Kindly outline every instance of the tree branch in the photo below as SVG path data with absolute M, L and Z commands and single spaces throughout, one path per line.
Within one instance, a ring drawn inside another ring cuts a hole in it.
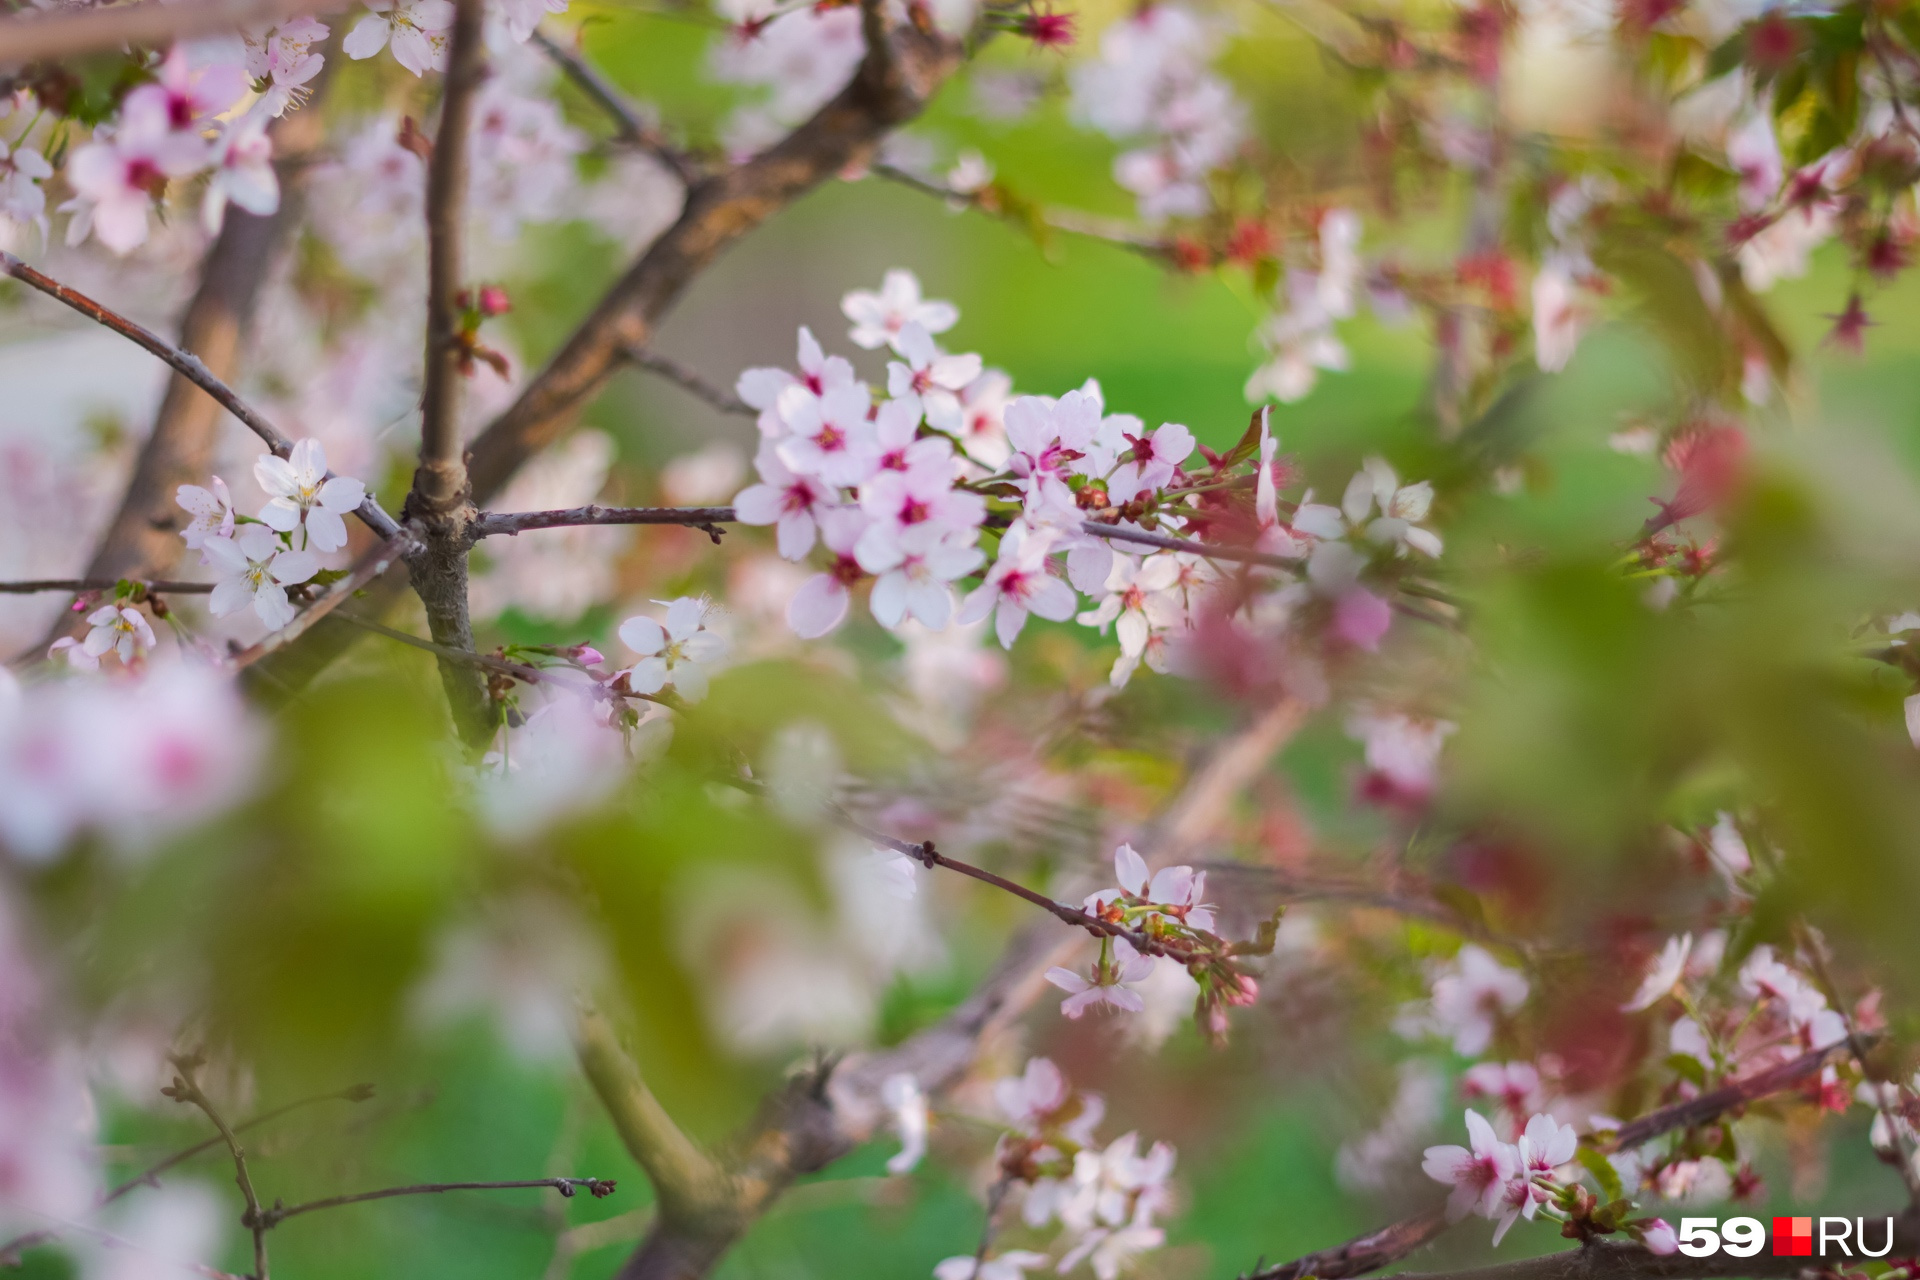
M 1068 210 L 1034 210 L 1031 215 L 1046 229 L 1109 243 L 1164 265 L 1174 261 L 1172 247 L 1162 239 L 1134 231 L 1116 222 Z M 869 169 L 873 174 L 905 187 L 1016 225 L 1029 225 L 1031 216 L 1024 211 L 1002 208 L 990 187 L 968 192 L 928 180 L 892 164 L 876 163 Z
M 194 1061 L 182 1058 L 175 1061 L 177 1072 L 171 1087 L 163 1092 L 176 1099 L 198 1107 L 215 1127 L 230 1152 L 236 1170 L 236 1182 L 248 1207 L 242 1221 L 252 1233 L 254 1265 L 252 1280 L 269 1280 L 265 1233 L 269 1225 L 263 1220 L 261 1203 L 254 1187 L 244 1151 L 236 1135 L 193 1079 Z
M 917 115 L 962 58 L 960 42 L 904 24 L 891 28 L 877 0 L 863 0 L 866 54 L 849 84 L 809 120 L 777 144 L 743 164 L 693 184 L 681 215 L 606 295 L 544 370 L 529 382 L 517 401 L 474 441 L 470 466 L 474 495 L 483 502 L 495 494 L 522 462 L 561 435 L 576 410 L 623 364 L 626 352 L 646 346 L 656 325 L 694 276 L 730 245 L 807 192 L 850 167 L 867 162 L 887 133 Z
M 486 1190 L 552 1188 L 567 1197 L 573 1196 L 578 1188 L 585 1188 L 597 1199 L 615 1193 L 616 1181 L 593 1178 L 555 1177 L 531 1180 L 416 1184 L 325 1198 L 289 1206 L 276 1205 L 262 1212 L 263 1228 L 270 1229 L 290 1218 L 312 1212 L 389 1198 L 470 1190 Z
M 515 513 L 482 513 L 473 521 L 472 530 L 476 538 L 502 535 L 517 536 L 521 531 L 583 525 L 675 525 L 703 529 L 718 543 L 722 532 L 720 525 L 734 522 L 736 518 L 733 507 L 605 507 L 590 505 L 571 509 Z
M 430 631 L 439 644 L 458 650 L 473 650 L 468 585 L 469 522 L 473 513 L 459 423 L 465 370 L 471 359 L 461 334 L 462 310 L 455 298 L 463 285 L 466 198 L 469 181 L 469 139 L 475 95 L 488 73 L 482 30 L 484 12 L 481 0 L 456 0 L 439 126 L 432 153 L 427 182 L 428 280 L 420 454 L 404 513 L 420 522 L 427 543 L 407 557 L 412 586 L 424 605 Z M 444 660 L 438 666 L 455 727 L 469 748 L 478 751 L 491 739 L 494 729 L 486 686 L 471 666 Z
M 648 123 L 626 100 L 623 95 L 578 53 L 541 29 L 535 29 L 532 42 L 614 122 L 620 140 L 643 150 L 664 164 L 688 187 L 701 177 L 701 169 L 694 159 L 667 139 L 659 128 Z
M 621 353 L 628 362 L 671 381 L 720 412 L 744 416 L 755 416 L 756 411 L 731 392 L 707 382 L 685 365 L 668 357 L 640 349 L 629 349 Z
M 0 582 L 0 594 L 31 594 L 49 592 L 64 592 L 73 593 L 116 588 L 121 581 L 131 581 L 149 594 L 186 594 L 211 592 L 215 584 L 161 579 L 133 579 L 89 577 L 79 578 L 24 580 Z
M 298 15 L 323 15 L 348 8 L 346 0 L 191 0 L 187 3 L 150 2 L 112 8 L 61 12 L 56 16 L 12 18 L 0 24 L 0 66 L 15 66 L 39 60 L 50 60 L 127 45 L 156 45 L 194 36 L 237 30 L 258 23 L 269 23 Z
M 1668 1132 L 1695 1127 L 1753 1102 L 1791 1088 L 1817 1074 L 1835 1053 L 1845 1050 L 1845 1044 L 1811 1052 L 1694 1098 L 1653 1111 L 1622 1127 L 1602 1150 L 1607 1154 L 1632 1149 Z M 1437 1207 L 1329 1250 L 1313 1253 L 1283 1264 L 1256 1269 L 1241 1280 L 1299 1280 L 1312 1275 L 1324 1280 L 1346 1280 L 1394 1263 L 1433 1240 L 1450 1226 L 1441 1208 Z M 1539 1272 L 1538 1277 L 1521 1273 L 1510 1280 L 1574 1280 L 1578 1273 Z M 1698 1274 L 1724 1276 L 1796 1274 L 1794 1269 L 1781 1273 L 1733 1269 Z M 1625 1249 L 1625 1255 L 1659 1262 L 1642 1248 L 1608 1245 L 1587 1248 Z M 1459 1274 L 1485 1280 L 1506 1269 L 1496 1266 L 1483 1277 L 1479 1271 Z M 1628 1271 L 1617 1274 L 1659 1276 L 1669 1273 Z M 1550 1255 L 1562 1259 L 1572 1254 Z M 1695 1273 L 1675 1272 L 1676 1277 Z
M 137 323 L 32 268 L 7 251 L 0 251 L 0 273 L 7 274 L 130 340 L 163 361 L 213 399 L 255 433 L 275 455 L 284 458 L 290 455 L 293 442 L 234 392 L 195 355 L 177 347 Z M 399 527 L 370 493 L 355 513 L 381 538 L 391 538 Z

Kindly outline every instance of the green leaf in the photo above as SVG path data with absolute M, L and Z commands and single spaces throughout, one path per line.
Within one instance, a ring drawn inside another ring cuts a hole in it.
M 1601 1192 L 1609 1202 L 1621 1200 L 1624 1196 L 1624 1190 L 1618 1174 L 1605 1155 L 1593 1147 L 1583 1146 L 1576 1150 L 1576 1159 L 1594 1178 Z
M 1697 1059 L 1685 1054 L 1671 1054 L 1665 1060 L 1665 1065 L 1678 1076 L 1697 1086 L 1705 1086 L 1705 1069 Z

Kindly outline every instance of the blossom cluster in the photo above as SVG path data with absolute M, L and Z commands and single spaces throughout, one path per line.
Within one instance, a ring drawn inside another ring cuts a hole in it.
M 1030 616 L 1114 630 L 1122 648 L 1111 679 L 1123 686 L 1142 662 L 1160 672 L 1176 666 L 1176 647 L 1196 629 L 1216 574 L 1201 543 L 1137 556 L 1116 548 L 1115 536 L 1201 532 L 1296 563 L 1293 570 L 1262 569 L 1252 580 L 1272 590 L 1270 614 L 1283 619 L 1298 604 L 1322 601 L 1335 637 L 1360 648 L 1376 648 L 1392 622 L 1388 602 L 1363 582 L 1413 552 L 1437 558 L 1443 541 L 1426 525 L 1434 494 L 1428 483 L 1403 484 L 1385 460 L 1369 458 L 1334 507 L 1304 495 L 1287 522 L 1280 509 L 1277 443 L 1263 413 L 1236 449 L 1193 466 L 1197 443 L 1188 427 L 1169 423 L 1151 431 L 1134 415 L 1108 414 L 1097 382 L 1055 397 L 1009 395 L 1010 385 L 973 354 L 948 354 L 933 339 L 958 320 L 951 304 L 925 300 L 913 275 L 896 270 L 878 292 L 852 292 L 842 301 L 856 346 L 891 349 L 886 397 L 877 397 L 845 358 L 827 355 L 808 331 L 800 333 L 799 369 L 751 368 L 738 379 L 738 394 L 756 412 L 762 442 L 754 464 L 760 480 L 737 495 L 735 509 L 744 523 L 775 526 L 781 556 L 801 561 L 822 544 L 832 562 L 796 592 L 787 616 L 796 634 L 823 637 L 845 621 L 855 586 L 874 578 L 870 610 L 888 628 L 910 617 L 931 629 L 992 618 L 1001 644 L 1010 649 Z M 981 580 L 955 609 L 952 585 L 977 573 Z M 978 543 L 989 534 L 998 539 L 991 565 Z
M 936 1280 L 1018 1280 L 1027 1272 L 1050 1266 L 1064 1276 L 1085 1262 L 1099 1280 L 1112 1280 L 1144 1254 L 1164 1244 L 1164 1231 L 1155 1221 L 1173 1207 L 1169 1180 L 1177 1156 L 1167 1142 L 1156 1142 L 1143 1154 L 1138 1134 L 1132 1131 L 1101 1147 L 1093 1134 L 1106 1114 L 1103 1098 L 1073 1089 L 1053 1061 L 1035 1057 L 1021 1074 L 995 1082 L 992 1093 L 1001 1121 L 1008 1126 L 997 1147 L 995 1161 L 1000 1177 L 1021 1187 L 1020 1220 L 1032 1233 L 1057 1228 L 1064 1246 L 1057 1259 L 1037 1249 L 1007 1249 L 981 1261 L 971 1254 L 947 1258 L 934 1267 Z

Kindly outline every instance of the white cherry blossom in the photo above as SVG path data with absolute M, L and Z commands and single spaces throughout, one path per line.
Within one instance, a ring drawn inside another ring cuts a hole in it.
M 1624 1011 L 1633 1012 L 1647 1009 L 1671 993 L 1684 974 L 1693 944 L 1693 936 L 1689 933 L 1670 938 L 1654 960 L 1632 998 L 1620 1007 Z
M 287 596 L 286 587 L 309 581 L 320 568 L 319 558 L 313 551 L 288 549 L 269 529 L 259 525 L 247 525 L 234 537 L 209 537 L 201 549 L 208 562 L 221 577 L 209 598 L 209 610 L 217 617 L 226 617 L 251 605 L 268 630 L 278 630 L 292 621 L 295 611 Z
M 87 617 L 90 628 L 82 647 L 88 656 L 97 660 L 112 652 L 117 653 L 122 663 L 129 664 L 155 646 L 157 639 L 140 609 L 127 606 L 105 605 Z
M 980 1261 L 973 1255 L 957 1255 L 942 1260 L 932 1269 L 936 1280 L 1024 1280 L 1026 1273 L 1049 1265 L 1051 1261 L 1048 1255 L 1030 1250 L 1009 1250 Z
M 1155 957 L 1139 953 L 1126 938 L 1111 939 L 1112 959 L 1110 963 L 1096 961 L 1091 980 L 1071 970 L 1056 966 L 1046 970 L 1045 980 L 1069 993 L 1061 1006 L 1062 1013 L 1070 1019 L 1077 1019 L 1089 1009 L 1104 1003 L 1124 1012 L 1140 1012 L 1144 1007 L 1143 999 L 1134 987 L 1148 978 L 1154 969 Z
M 226 205 L 230 202 L 255 215 L 269 215 L 279 208 L 280 194 L 277 175 L 272 163 L 272 144 L 265 130 L 269 114 L 259 107 L 223 124 L 212 145 L 213 170 L 203 199 L 202 220 L 209 235 L 217 234 L 224 221 Z
M 361 18 L 345 38 L 341 49 L 355 61 L 373 57 L 390 44 L 395 60 L 418 77 L 429 70 L 444 71 L 451 25 L 456 11 L 452 0 L 366 0 L 370 12 Z
M 888 1173 L 899 1174 L 910 1172 L 926 1155 L 929 1126 L 928 1102 L 912 1073 L 901 1072 L 888 1077 L 881 1083 L 880 1096 L 890 1115 L 901 1142 L 901 1150 L 887 1160 Z
M 891 346 L 905 355 L 901 342 L 908 327 L 917 324 L 928 336 L 943 333 L 957 322 L 958 310 L 949 302 L 923 299 L 921 284 L 913 272 L 901 268 L 886 271 L 880 291 L 852 290 L 842 298 L 841 309 L 853 326 L 848 337 L 858 346 L 870 350 Z
M 706 600 L 681 596 L 667 604 L 665 624 L 641 614 L 623 621 L 618 632 L 621 642 L 641 657 L 628 672 L 629 687 L 636 693 L 655 694 L 670 686 L 686 702 L 698 702 L 706 696 L 709 683 L 708 667 L 724 658 L 730 648 L 725 638 L 706 628 L 710 607 Z
M 227 486 L 221 477 L 213 476 L 210 489 L 192 485 L 180 485 L 177 491 L 176 503 L 194 517 L 182 534 L 187 548 L 201 551 L 208 537 L 231 537 L 235 526 L 235 513 Z M 203 552 L 199 563 L 210 563 Z
M 328 478 L 325 450 L 318 440 L 310 438 L 296 442 L 287 460 L 268 453 L 255 462 L 255 479 L 271 499 L 261 510 L 259 519 L 271 529 L 290 534 L 304 525 L 306 545 L 319 552 L 331 552 L 347 545 L 347 533 L 343 517 L 358 508 L 365 497 L 365 486 L 359 480 L 343 477 Z
M 1519 1169 L 1519 1155 L 1514 1147 L 1499 1140 L 1486 1118 L 1470 1109 L 1464 1113 L 1470 1146 L 1442 1145 L 1427 1148 L 1421 1170 L 1433 1180 L 1451 1187 L 1447 1207 L 1447 1219 L 1457 1222 L 1470 1213 L 1491 1217 L 1506 1187 Z

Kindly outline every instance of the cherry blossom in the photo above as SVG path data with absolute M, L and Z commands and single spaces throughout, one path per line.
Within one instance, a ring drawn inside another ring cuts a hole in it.
M 1641 1230 L 1639 1238 L 1648 1251 L 1657 1256 L 1670 1256 L 1678 1252 L 1678 1238 L 1674 1229 L 1663 1219 L 1655 1218 Z
M 982 585 L 970 594 L 962 606 L 958 619 L 963 624 L 978 622 L 993 613 L 997 635 L 1003 647 L 1011 649 L 1030 613 L 1052 621 L 1065 621 L 1074 614 L 1076 599 L 1071 587 L 1048 572 L 1047 558 L 1053 539 L 1049 531 L 1029 532 L 1018 522 L 1003 534 L 997 559 L 989 569 Z
M 901 1150 L 887 1160 L 888 1173 L 899 1174 L 910 1172 L 926 1155 L 929 1124 L 927 1099 L 912 1074 L 902 1072 L 888 1077 L 882 1082 L 880 1092 L 882 1103 L 887 1107 L 902 1145 Z
M 1463 1074 L 1461 1081 L 1461 1094 L 1466 1098 L 1484 1097 L 1497 1102 L 1518 1124 L 1520 1115 L 1533 1113 L 1542 1100 L 1540 1071 L 1530 1062 L 1518 1061 L 1509 1063 L 1487 1062 L 1476 1063 Z
M 82 647 L 87 656 L 97 660 L 110 652 L 116 652 L 122 663 L 127 664 L 154 648 L 156 641 L 154 633 L 139 609 L 126 606 L 106 605 L 89 615 L 87 619 L 90 629 Z
M 365 487 L 359 480 L 343 477 L 328 478 L 325 450 L 318 440 L 310 438 L 296 442 L 288 459 L 266 454 L 255 463 L 255 480 L 271 496 L 258 518 L 271 529 L 288 534 L 305 527 L 304 544 L 319 552 L 331 552 L 345 546 L 348 540 L 343 516 L 357 509 L 365 497 Z
M 97 131 L 95 140 L 77 150 L 66 165 L 66 177 L 77 195 L 61 208 L 73 214 L 67 235 L 68 245 L 77 245 L 92 233 L 113 253 L 124 255 L 148 240 L 148 216 L 154 196 L 163 192 L 170 179 L 190 174 L 204 165 L 208 145 L 196 135 L 168 130 L 165 116 L 152 114 L 165 108 L 155 107 L 144 118 L 131 99 L 124 110 L 121 132 L 104 140 Z
M 1525 1002 L 1531 988 L 1524 974 L 1506 967 L 1480 946 L 1470 943 L 1463 945 L 1452 962 L 1437 969 L 1431 985 L 1431 998 L 1424 1008 L 1417 1005 L 1405 1011 L 1399 1025 L 1403 1034 L 1416 1035 L 1432 1032 L 1450 1038 L 1457 1053 L 1474 1058 L 1486 1050 L 1492 1040 L 1498 1019 L 1515 1011 Z
M 1173 555 L 1155 555 L 1139 560 L 1127 555 L 1114 555 L 1103 598 L 1095 609 L 1077 615 L 1078 623 L 1103 629 L 1113 623 L 1122 653 L 1109 678 L 1115 687 L 1123 687 L 1133 670 L 1147 653 L 1152 634 L 1185 623 L 1186 609 L 1175 589 L 1181 578 L 1181 565 Z
M 891 341 L 904 361 L 893 361 L 888 364 L 889 392 L 898 402 L 912 406 L 916 420 L 923 415 L 929 425 L 941 431 L 958 432 L 965 421 L 960 395 L 983 372 L 981 357 L 976 354 L 949 355 L 939 350 L 926 328 L 917 322 L 909 322 Z
M 790 428 L 778 413 L 779 398 L 789 387 L 802 386 L 816 398 L 831 390 L 852 388 L 857 385 L 855 369 L 843 356 L 827 356 L 808 328 L 802 325 L 798 331 L 797 363 L 801 372 L 799 376 L 778 367 L 750 368 L 742 372 L 736 382 L 736 394 L 749 406 L 759 411 L 759 428 L 764 437 L 773 438 L 787 434 Z
M 1108 494 L 1115 503 L 1125 503 L 1171 482 L 1180 464 L 1193 453 L 1196 443 L 1190 429 L 1180 424 L 1164 424 L 1158 430 L 1142 437 L 1133 449 L 1133 458 L 1117 465 L 1106 478 Z
M 274 212 L 279 207 L 280 191 L 272 160 L 272 144 L 266 133 L 267 114 L 256 108 L 223 125 L 213 144 L 213 169 L 203 201 L 202 221 L 209 234 L 217 234 L 223 222 L 226 206 L 230 201 L 250 213 L 263 216 Z
M 1090 895 L 1086 900 L 1086 910 L 1097 915 L 1116 902 L 1130 900 L 1151 908 L 1145 913 L 1197 931 L 1212 932 L 1215 924 L 1212 907 L 1201 902 L 1205 889 L 1205 871 L 1196 873 L 1189 865 L 1165 867 L 1150 876 L 1144 859 L 1128 844 L 1121 844 L 1115 851 L 1114 862 L 1120 888 Z
M 562 14 L 568 11 L 568 0 L 501 0 L 499 7 L 509 34 L 515 42 L 524 43 L 529 39 L 544 17 L 549 14 Z
M 766 148 L 795 126 L 810 117 L 850 80 L 864 51 L 859 12 L 850 8 L 805 8 L 778 13 L 762 0 L 723 0 L 716 6 L 726 18 L 741 25 L 713 46 L 711 64 L 718 80 L 770 90 L 764 101 L 743 105 L 732 114 L 723 133 L 730 155 L 741 160 Z
M 180 485 L 177 491 L 176 502 L 194 518 L 181 533 L 188 549 L 203 551 L 199 563 L 210 563 L 204 552 L 204 544 L 209 537 L 231 537 L 235 526 L 235 514 L 227 486 L 221 477 L 213 476 L 210 489 L 194 485 Z
M 1062 1013 L 1070 1019 L 1077 1019 L 1089 1009 L 1104 1003 L 1122 1011 L 1139 1013 L 1145 1006 L 1135 987 L 1151 976 L 1156 958 L 1138 952 L 1124 937 L 1111 940 L 1111 957 L 1105 954 L 1095 963 L 1090 980 L 1071 970 L 1056 966 L 1046 970 L 1047 981 L 1069 993 L 1061 1006 Z
M 1421 1170 L 1432 1180 L 1451 1187 L 1447 1207 L 1447 1219 L 1456 1222 L 1471 1213 L 1491 1218 L 1510 1180 L 1519 1172 L 1519 1155 L 1514 1147 L 1498 1139 L 1487 1119 L 1470 1109 L 1464 1113 L 1470 1146 L 1440 1145 L 1427 1148 Z
M 355 61 L 373 57 L 390 44 L 395 60 L 418 77 L 430 70 L 445 70 L 448 35 L 456 11 L 452 0 L 366 0 L 369 13 L 362 17 L 345 37 L 341 49 Z
M 1762 944 L 1755 948 L 1739 971 L 1737 981 L 1741 990 L 1754 998 L 1773 1002 L 1788 1024 L 1809 1049 L 1825 1048 L 1844 1041 L 1848 1034 L 1844 1018 L 1828 1006 L 1827 998 L 1807 979 L 1777 958 L 1770 945 Z
M 1095 1228 L 1083 1234 L 1076 1246 L 1061 1258 L 1058 1270 L 1064 1274 L 1084 1259 L 1088 1261 L 1098 1280 L 1114 1280 L 1139 1254 L 1160 1248 L 1166 1238 L 1163 1229 L 1146 1223 L 1129 1223 L 1116 1228 Z
M 972 1255 L 958 1255 L 944 1259 L 935 1265 L 933 1272 L 936 1280 L 1023 1280 L 1027 1272 L 1046 1266 L 1052 1261 L 1048 1255 L 1030 1250 L 1010 1250 L 982 1260 Z
M 886 271 L 880 291 L 850 291 L 841 301 L 842 312 L 853 325 L 848 337 L 856 345 L 870 351 L 889 345 L 903 355 L 908 354 L 902 345 L 909 327 L 916 326 L 926 335 L 937 335 L 950 329 L 958 320 L 958 310 L 949 302 L 923 299 L 920 282 L 913 272 L 901 268 Z
M 1348 484 L 1339 508 L 1303 501 L 1294 516 L 1293 529 L 1321 539 L 1337 539 L 1353 534 L 1376 544 L 1391 545 L 1403 556 L 1409 547 L 1433 558 L 1441 555 L 1442 543 L 1438 535 L 1418 525 L 1428 516 L 1433 497 L 1432 484 L 1423 482 L 1401 486 L 1392 468 L 1379 457 L 1369 457 Z M 1370 519 L 1377 503 L 1380 515 Z
M 788 604 L 787 619 L 795 634 L 806 639 L 818 638 L 838 628 L 845 619 L 851 602 L 850 587 L 867 575 L 854 554 L 868 522 L 858 508 L 836 507 L 822 512 L 820 518 L 821 539 L 825 548 L 834 558 L 833 564 L 801 585 Z
M 1018 1132 L 1036 1135 L 1076 1096 L 1056 1064 L 1044 1057 L 1030 1058 L 1020 1075 L 999 1079 L 993 1086 L 993 1098 L 1007 1120 Z M 1104 1112 L 1104 1102 L 1094 1095 L 1079 1095 L 1082 1105 L 1069 1130 L 1069 1137 L 1080 1146 L 1091 1145 L 1091 1133 Z
M 953 614 L 952 583 L 977 569 L 985 557 L 977 546 L 951 534 L 923 550 L 902 551 L 898 560 L 879 572 L 868 603 L 876 620 L 890 629 L 899 627 L 904 619 L 910 616 L 935 631 L 946 627 Z
M 1332 330 L 1333 318 L 1318 301 L 1318 280 L 1306 280 L 1297 287 L 1291 275 L 1288 282 L 1292 302 L 1287 310 L 1266 320 L 1258 334 L 1272 357 L 1252 373 L 1243 388 L 1246 400 L 1257 403 L 1271 398 L 1287 404 L 1297 402 L 1310 393 L 1316 383 L 1319 370 L 1342 372 L 1350 367 L 1349 352 Z
M 627 672 L 629 687 L 638 694 L 657 694 L 669 686 L 686 702 L 698 702 L 706 696 L 709 682 L 708 668 L 725 657 L 729 648 L 726 639 L 705 627 L 712 607 L 703 598 L 681 597 L 666 603 L 668 612 L 664 624 L 644 615 L 627 618 L 617 631 L 623 644 L 642 657 Z
M 1562 257 L 1554 256 L 1543 264 L 1532 284 L 1532 303 L 1536 361 L 1543 371 L 1558 372 L 1564 369 L 1576 350 L 1584 324 L 1584 314 L 1575 301 L 1575 284 L 1570 266 Z
M 263 109 L 272 116 L 281 116 L 304 101 L 309 91 L 306 87 L 320 71 L 324 63 L 323 55 L 312 51 L 314 45 L 324 42 L 330 33 L 326 25 L 310 17 L 296 17 L 273 25 L 255 26 L 244 32 L 248 73 L 262 86 Z
M 232 537 L 208 537 L 201 548 L 208 564 L 222 576 L 209 597 L 209 610 L 215 617 L 226 617 L 250 605 L 269 630 L 279 630 L 293 620 L 295 611 L 287 596 L 286 587 L 309 581 L 320 568 L 318 555 L 309 550 L 289 550 L 267 527 L 249 524 Z
M 857 486 L 876 471 L 879 451 L 873 423 L 868 419 L 872 401 L 864 384 L 830 389 L 818 397 L 799 385 L 782 392 L 776 409 L 791 433 L 774 443 L 781 460 L 796 474 L 816 477 L 833 486 Z
M 755 467 L 761 482 L 742 491 L 734 500 L 737 519 L 750 525 L 776 525 L 779 554 L 790 561 L 803 559 L 814 545 L 819 520 L 833 505 L 833 494 L 825 483 L 813 476 L 800 474 L 786 464 L 772 441 L 764 442 L 755 456 Z
M 1458 728 L 1452 722 L 1360 707 L 1348 718 L 1347 729 L 1349 735 L 1364 742 L 1368 777 L 1367 792 L 1381 799 L 1410 804 L 1423 804 L 1433 791 L 1437 780 L 1439 758 L 1445 742 Z
M 1632 1012 L 1647 1009 L 1671 993 L 1684 974 L 1693 944 L 1691 933 L 1669 938 L 1649 968 L 1632 998 L 1620 1007 L 1625 1011 Z
M 1011 398 L 1012 382 L 1008 375 L 998 369 L 986 369 L 961 392 L 962 421 L 957 433 L 961 448 L 968 459 L 986 468 L 998 468 L 1006 462 L 1009 450 L 1005 435 L 1004 412 Z
M 17 240 L 13 229 L 31 226 L 37 229 L 44 240 L 47 233 L 47 221 L 45 215 L 45 194 L 41 185 L 54 171 L 39 150 L 18 143 L 11 148 L 0 139 L 0 241 L 11 247 Z
M 219 62 L 196 66 L 183 45 L 175 45 L 160 65 L 155 80 L 132 89 L 122 107 L 123 120 L 140 129 L 153 128 L 184 132 L 197 130 L 234 106 L 248 90 L 247 72 L 240 66 Z

